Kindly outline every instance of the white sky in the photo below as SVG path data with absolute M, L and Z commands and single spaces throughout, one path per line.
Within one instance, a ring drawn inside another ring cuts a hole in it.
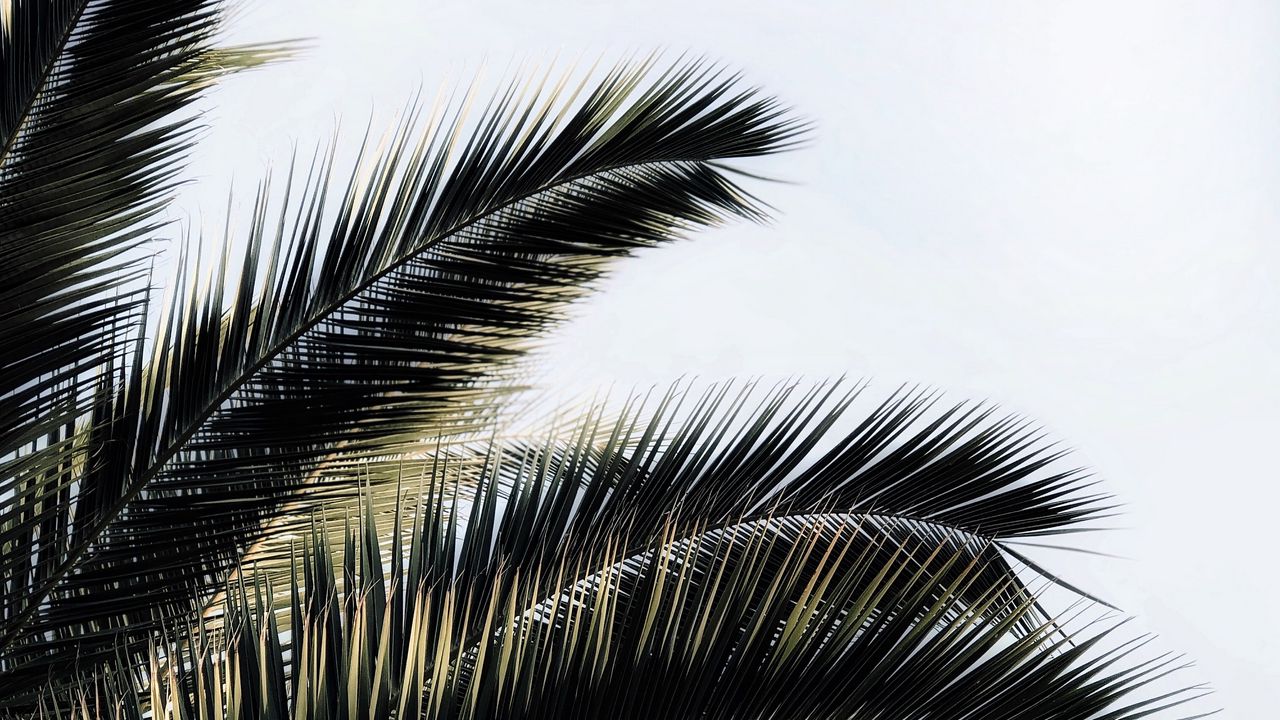
M 307 147 L 328 136 L 336 116 L 358 131 L 374 108 L 392 112 L 419 86 L 467 80 L 485 63 L 494 78 L 517 62 L 667 48 L 703 53 L 734 66 L 818 124 L 815 145 L 769 167 L 800 185 L 757 188 L 781 211 L 772 227 L 731 227 L 623 264 L 605 290 L 554 338 L 547 362 L 550 382 L 569 391 L 669 381 L 687 373 L 712 378 L 734 375 L 869 376 L 883 393 L 907 380 L 944 388 L 951 397 L 987 398 L 1040 421 L 1101 475 L 1128 508 L 1123 529 L 1089 541 L 1127 561 L 1058 554 L 1043 559 L 1161 633 L 1160 647 L 1186 651 L 1231 717 L 1258 717 L 1275 703 L 1280 661 L 1275 543 L 1276 473 L 1271 453 L 1280 422 L 1280 6 L 1264 2 L 813 2 L 797 8 L 749 0 L 568 2 L 257 0 L 238 21 L 244 38 L 309 37 L 314 47 L 301 61 L 236 79 L 220 91 L 182 212 L 220 220 L 232 174 L 246 190 L 267 163 L 283 164 L 294 140 Z

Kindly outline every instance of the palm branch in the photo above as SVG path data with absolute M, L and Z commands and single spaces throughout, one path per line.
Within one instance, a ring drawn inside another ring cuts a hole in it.
M 735 161 L 780 152 L 802 140 L 806 128 L 775 100 L 704 60 L 626 62 L 609 69 L 514 79 L 476 112 L 475 90 L 410 107 L 405 120 L 343 162 L 338 140 L 260 184 L 245 230 L 194 238 L 180 249 L 167 300 L 154 294 L 145 246 L 174 230 L 160 220 L 198 126 L 191 104 L 217 76 L 282 57 L 281 46 L 218 48 L 219 1 L 13 0 L 0 15 L 0 332 L 0 568 L 0 709 L 119 715 L 137 713 L 355 714 L 353 709 L 438 716 L 595 714 L 618 700 L 636 712 L 664 710 L 621 681 L 633 676 L 683 689 L 664 711 L 774 713 L 767 691 L 741 684 L 763 665 L 814 716 L 937 711 L 983 690 L 1003 700 L 972 712 L 1014 717 L 1018 707 L 1070 707 L 1073 717 L 1138 717 L 1163 701 L 1116 705 L 1144 682 L 1145 669 L 1110 670 L 1116 659 L 1089 660 L 1037 596 L 1027 575 L 1061 582 L 1010 547 L 1009 540 L 1080 530 L 1108 510 L 1102 497 L 1023 421 L 981 406 L 936 407 L 932 393 L 900 392 L 838 432 L 857 389 L 785 387 L 750 407 L 752 393 L 665 396 L 651 411 L 628 405 L 615 423 L 590 412 L 573 433 L 538 443 L 495 434 L 527 349 L 621 257 L 735 218 L 762 219 L 765 207 L 743 188 Z M 856 667 L 903 681 L 897 696 L 832 685 Z M 314 519 L 356 501 L 362 530 L 330 547 L 340 526 Z M 405 462 L 420 464 L 415 521 L 405 524 Z M 599 692 L 571 708 L 562 694 L 570 681 Z M 340 592 L 329 569 L 334 556 L 346 567 Z M 740 690 L 743 698 L 716 696 L 719 679 Z M 301 556 L 289 537 L 309 537 Z
M 70 714 L 139 719 L 153 707 L 172 717 L 481 718 L 707 717 L 904 718 L 1140 718 L 1196 698 L 1199 689 L 1157 690 L 1158 683 L 1184 665 L 1174 656 L 1143 656 L 1142 641 L 1115 642 L 1115 623 L 1077 623 L 1070 613 L 1045 616 L 984 535 L 950 528 L 948 509 L 965 504 L 901 459 L 949 435 L 921 422 L 903 443 L 902 457 L 863 462 L 842 482 L 828 476 L 824 490 L 853 486 L 874 497 L 877 478 L 890 473 L 912 487 L 898 502 L 886 499 L 820 509 L 785 499 L 815 486 L 822 467 L 837 458 L 870 457 L 884 450 L 863 427 L 831 437 L 836 447 L 775 476 L 803 443 L 791 434 L 823 435 L 832 417 L 784 390 L 766 395 L 757 408 L 713 401 L 689 414 L 664 410 L 603 424 L 591 413 L 578 423 L 570 441 L 490 443 L 479 457 L 456 447 L 394 465 L 399 497 L 417 497 L 378 512 L 368 493 L 356 516 L 326 533 L 324 518 L 291 530 L 285 567 L 277 573 L 256 570 L 232 586 L 216 632 L 201 624 L 154 651 L 146 672 L 107 666 L 76 689 Z M 1009 490 L 998 486 L 988 505 L 969 512 L 998 521 Z M 746 466 L 777 482 L 772 497 L 750 478 L 733 476 Z M 963 450 L 943 450 L 932 461 L 946 467 L 963 463 Z M 725 424 L 741 429 L 732 440 L 716 431 Z M 1008 538 L 1047 527 L 1007 528 Z M 1007 458 L 1011 468 L 1035 455 Z M 760 441 L 778 431 L 777 445 Z
M 0 569 L 4 590 L 0 603 L 0 633 L 10 645 L 43 602 L 37 588 L 46 587 L 73 555 L 93 507 L 79 501 L 88 491 L 85 471 L 101 461 L 102 451 L 91 439 L 107 431 L 102 417 L 94 412 L 111 390 L 105 368 L 122 362 L 138 343 L 146 300 L 146 257 L 138 250 L 161 228 L 158 216 L 170 196 L 196 127 L 185 109 L 218 75 L 278 58 L 281 48 L 214 48 L 220 3 L 204 0 L 166 2 L 130 0 L 6 1 L 0 48 L 0 334 L 0 492 Z M 13 666 L 6 656 L 0 668 Z
M 9 582 L 0 654 L 0 689 L 16 696 L 73 659 L 83 662 L 196 609 L 275 513 L 316 480 L 317 473 L 363 457 L 386 455 L 446 430 L 474 430 L 506 389 L 495 382 L 532 335 L 559 317 L 561 306 L 586 291 L 608 258 L 668 240 L 730 216 L 759 217 L 755 202 L 735 185 L 720 161 L 773 152 L 791 144 L 801 128 L 774 103 L 706 64 L 691 60 L 657 73 L 648 61 L 612 69 L 591 86 L 562 77 L 551 88 L 514 83 L 472 121 L 455 103 L 422 122 L 415 112 L 380 149 L 369 147 L 342 181 L 330 153 L 289 182 L 281 207 L 272 209 L 266 185 L 255 209 L 243 260 L 218 259 L 212 277 L 185 282 L 143 343 L 130 316 L 101 322 L 119 343 L 88 366 L 70 368 L 81 402 L 58 419 L 79 425 L 73 436 L 46 441 L 61 454 L 13 450 L 3 563 L 20 572 Z M 91 310 L 103 306 L 103 286 L 89 282 L 82 289 Z M 194 252 L 181 262 L 194 273 L 206 261 Z M 139 238 L 154 228 L 129 226 Z M 129 313 L 147 308 L 136 296 Z M 235 298 L 222 294 L 234 282 Z

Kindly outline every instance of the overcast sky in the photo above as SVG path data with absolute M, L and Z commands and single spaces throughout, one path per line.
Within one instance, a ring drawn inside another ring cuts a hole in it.
M 757 188 L 779 211 L 773 226 L 729 228 L 625 262 L 600 294 L 554 337 L 546 361 L 549 383 L 568 392 L 670 381 L 679 376 L 785 375 L 869 377 L 882 393 L 906 381 L 937 386 L 956 398 L 988 398 L 1038 421 L 1074 449 L 1127 505 L 1123 529 L 1088 542 L 1126 560 L 1059 554 L 1043 558 L 1161 633 L 1160 648 L 1184 651 L 1199 664 L 1190 679 L 1211 681 L 1231 717 L 1256 717 L 1273 708 L 1280 676 L 1274 451 L 1280 416 L 1280 8 L 1274 2 L 858 2 L 771 3 L 743 1 L 564 2 L 259 0 L 237 22 L 239 38 L 311 37 L 310 53 L 291 65 L 238 78 L 216 93 L 207 140 L 178 213 L 220 220 L 228 185 L 254 183 L 267 163 L 283 164 L 294 141 L 306 146 L 328 137 L 336 118 L 359 130 L 376 107 L 387 117 L 419 87 L 469 80 L 484 65 L 495 79 L 522 61 L 569 60 L 661 48 L 702 53 L 736 68 L 817 123 L 814 145 L 769 167 L 797 184 Z

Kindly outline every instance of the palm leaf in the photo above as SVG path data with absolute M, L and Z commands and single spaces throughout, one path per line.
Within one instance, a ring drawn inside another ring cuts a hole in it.
M 165 313 L 150 362 L 119 377 L 120 391 L 99 407 L 98 462 L 86 470 L 73 540 L 27 589 L 6 637 L 9 688 L 30 688 L 54 666 L 110 650 L 125 628 L 137 639 L 166 619 L 189 615 L 235 564 L 241 552 L 301 489 L 314 487 L 320 470 L 393 453 L 440 433 L 475 431 L 506 390 L 496 384 L 533 335 L 561 316 L 563 304 L 583 294 L 611 258 L 666 241 L 731 216 L 759 217 L 755 202 L 733 183 L 720 161 L 780 151 L 802 130 L 776 104 L 702 61 L 683 62 L 657 74 L 649 62 L 613 68 L 592 88 L 541 90 L 512 83 L 472 125 L 459 111 L 421 123 L 414 113 L 376 152 L 368 148 L 344 184 L 335 186 L 332 153 L 320 159 L 274 212 L 266 185 L 254 213 L 245 262 L 219 261 L 212 279 L 193 279 Z M 203 264 L 195 251 L 183 261 L 191 267 Z
M 976 593 L 1002 587 L 997 610 L 1029 603 L 1013 628 L 1029 635 L 1051 618 L 1037 603 L 1005 543 L 1028 537 L 1083 530 L 1108 510 L 1103 496 L 1088 492 L 1088 478 L 1062 463 L 1061 455 L 1015 418 L 994 419 L 991 409 L 963 404 L 930 410 L 931 394 L 901 390 L 858 419 L 848 416 L 862 387 L 841 389 L 838 383 L 807 388 L 791 383 L 762 394 L 752 388 L 712 387 L 701 395 L 675 388 L 647 410 L 637 398 L 613 422 L 601 422 L 607 406 L 597 406 L 567 430 L 554 429 L 544 444 L 496 440 L 473 445 L 443 445 L 417 460 L 400 459 L 365 464 L 357 476 L 334 480 L 344 487 L 360 481 L 371 489 L 361 501 L 371 538 L 383 537 L 385 554 L 398 551 L 401 508 L 408 491 L 431 510 L 408 538 L 427 537 L 413 552 L 408 579 L 393 580 L 403 593 L 423 583 L 468 589 L 453 601 L 456 625 L 480 628 L 491 597 L 502 596 L 528 612 L 580 583 L 605 543 L 621 562 L 635 562 L 653 549 L 753 524 L 788 525 L 819 517 L 841 517 L 881 536 L 950 547 L 975 567 Z M 277 538 L 266 542 L 253 558 L 255 570 L 287 594 L 294 571 L 293 538 L 306 534 L 313 521 L 304 514 L 276 526 Z M 978 606 L 983 599 L 960 590 L 960 599 Z M 366 562 L 337 551 L 344 565 Z M 327 538 L 341 546 L 341 535 Z
M 1142 691 L 1181 667 L 1174 658 L 1135 659 L 1139 644 L 1110 642 L 1110 630 L 1082 629 L 1071 639 L 1061 637 L 1059 623 L 1041 623 L 1025 634 L 1015 629 L 1030 618 L 1030 600 L 1010 601 L 1003 585 L 990 587 L 965 542 L 887 534 L 841 515 L 734 524 L 676 541 L 669 532 L 637 558 L 627 558 L 623 537 L 603 536 L 577 564 L 523 569 L 501 566 L 488 592 L 461 575 L 437 574 L 437 559 L 467 551 L 441 504 L 420 505 L 407 544 L 395 544 L 388 575 L 371 522 L 349 529 L 341 577 L 335 574 L 328 543 L 317 531 L 298 551 L 296 571 L 283 594 L 291 608 L 291 621 L 278 622 L 270 580 L 259 577 L 236 588 L 226 610 L 229 626 L 217 637 L 195 630 L 154 658 L 141 678 L 126 666 L 84 682 L 68 712 L 72 717 L 141 717 L 503 718 L 801 717 L 810 718 L 1034 718 L 1137 720 L 1180 705 L 1198 695 L 1198 690 Z M 521 587 L 545 574 L 579 578 L 554 596 L 527 608 Z M 463 620 L 462 607 L 483 608 L 473 624 Z
M 273 47 L 226 49 L 213 48 L 220 3 L 213 0 L 14 0 L 5 3 L 0 45 L 0 307 L 0 557 L 3 597 L 0 601 L 0 636 L 12 636 L 30 610 L 28 589 L 47 583 L 86 514 L 77 512 L 76 496 L 84 490 L 84 473 L 102 460 L 91 435 L 104 429 L 90 416 L 111 394 L 117 378 L 103 368 L 121 364 L 140 341 L 146 265 L 137 248 L 159 228 L 157 214 L 166 203 L 195 128 L 192 115 L 180 113 L 218 75 L 271 60 L 283 52 Z
M 465 112 L 473 96 L 421 108 L 343 171 L 336 145 L 260 189 L 246 237 L 233 233 L 183 249 L 170 302 L 152 303 L 140 246 L 154 237 L 195 126 L 179 112 L 218 74 L 278 57 L 278 48 L 213 49 L 220 5 L 216 0 L 17 0 L 0 5 L 0 328 L 7 344 L 0 351 L 0 708 L 28 710 L 44 688 L 43 712 L 87 716 L 506 717 L 691 716 L 1139 718 L 1181 702 L 1188 693 L 1135 694 L 1174 667 L 1168 659 L 1132 664 L 1126 650 L 1101 651 L 1106 632 L 1077 636 L 1038 599 L 1020 565 L 1064 585 L 1011 548 L 1010 541 L 1081 530 L 1108 511 L 1103 497 L 1024 421 L 965 403 L 942 408 L 931 393 L 899 392 L 850 425 L 844 419 L 859 389 L 785 387 L 764 397 L 717 388 L 699 398 L 673 392 L 649 410 L 631 404 L 611 423 L 598 411 L 544 443 L 494 437 L 486 441 L 525 350 L 620 257 L 735 217 L 762 217 L 726 162 L 789 148 L 804 131 L 776 102 L 699 60 L 658 70 L 654 60 L 505 87 L 476 117 Z M 315 519 L 365 485 L 354 527 Z M 406 466 L 417 466 L 419 509 L 405 517 Z
M 0 42 L 0 260 L 5 276 L 0 288 L 0 331 L 6 339 L 0 360 L 0 459 L 60 431 L 51 427 L 76 420 L 97 381 L 91 371 L 124 349 L 144 297 L 142 256 L 130 252 L 158 227 L 155 217 L 168 198 L 193 130 L 192 119 L 175 116 L 218 74 L 271 59 L 280 51 L 270 48 L 213 49 L 219 3 L 213 0 L 166 2 L 135 0 L 15 0 Z
M 469 500 L 468 536 L 462 555 L 440 572 L 498 578 L 498 568 L 523 569 L 574 564 L 603 537 L 630 537 L 637 553 L 666 531 L 683 538 L 736 524 L 833 513 L 857 515 L 865 526 L 942 541 L 954 535 L 980 550 L 985 584 L 992 587 L 1016 575 L 1005 541 L 1083 530 L 1109 510 L 1105 495 L 1089 492 L 1091 482 L 1023 420 L 994 416 L 995 408 L 959 403 L 937 408 L 934 394 L 908 390 L 897 392 L 856 420 L 847 416 L 863 387 L 834 384 L 808 387 L 788 383 L 760 396 L 750 385 L 735 392 L 730 385 L 710 389 L 700 396 L 674 390 L 658 401 L 652 415 L 641 423 L 631 411 L 616 423 L 602 424 L 589 414 L 571 444 L 483 449 L 491 472 Z M 1027 596 L 1023 585 L 1013 583 L 1009 600 Z

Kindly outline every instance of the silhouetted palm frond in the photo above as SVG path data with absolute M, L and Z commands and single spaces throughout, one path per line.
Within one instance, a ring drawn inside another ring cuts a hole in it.
M 736 162 L 793 148 L 807 131 L 781 103 L 704 60 L 644 61 L 512 80 L 480 104 L 475 91 L 411 105 L 404 120 L 346 161 L 338 140 L 260 184 L 245 230 L 198 236 L 179 249 L 167 298 L 159 298 L 143 246 L 172 233 L 161 218 L 197 129 L 192 101 L 220 75 L 284 57 L 283 46 L 217 47 L 220 0 L 0 0 L 0 692 L 0 712 L 86 717 L 479 717 L 1140 718 L 1195 693 L 1146 696 L 1140 690 L 1174 666 L 1103 650 L 1105 631 L 1080 633 L 1036 594 L 1046 579 L 1079 592 L 1015 551 L 1009 541 L 1086 529 L 1109 510 L 1104 497 L 1025 421 L 916 390 L 900 391 L 862 413 L 852 411 L 862 387 L 782 385 L 767 394 L 726 386 L 604 408 L 526 438 L 502 432 L 523 355 L 619 258 L 730 220 L 764 217 Z
M 417 505 L 388 508 L 390 526 L 380 522 L 371 503 L 335 537 L 317 520 L 290 539 L 290 567 L 281 577 L 256 572 L 232 588 L 219 630 L 199 626 L 154 655 L 148 671 L 106 670 L 77 690 L 82 713 L 134 719 L 156 707 L 173 717 L 702 718 L 787 717 L 822 718 L 1138 718 L 1196 697 L 1196 688 L 1167 693 L 1143 688 L 1181 667 L 1174 657 L 1137 658 L 1138 643 L 1114 643 L 1111 633 L 1066 617 L 1043 618 L 1034 599 L 1003 566 L 989 567 L 991 540 L 893 517 L 888 505 L 820 512 L 774 500 L 755 513 L 750 490 L 739 503 L 726 471 L 755 465 L 743 453 L 755 429 L 784 427 L 804 403 L 780 414 L 772 395 L 764 413 L 656 419 L 601 428 L 589 419 L 572 445 L 496 448 L 478 464 L 456 449 L 416 462 L 400 462 L 402 492 L 417 484 Z M 916 485 L 919 503 L 947 503 L 943 486 Z M 698 490 L 671 479 L 703 461 Z M 738 439 L 719 435 L 712 420 L 741 421 Z M 870 462 L 848 479 L 850 486 L 880 474 Z M 685 500 L 659 499 L 668 486 Z M 787 485 L 808 483 L 803 470 Z M 773 461 L 754 466 L 767 477 Z
M 211 278 L 194 276 L 164 312 L 150 361 L 116 362 L 102 383 L 91 425 L 92 462 L 66 476 L 77 488 L 62 506 L 73 506 L 77 522 L 70 536 L 54 536 L 58 552 L 46 552 L 27 586 L 16 585 L 4 640 L 11 683 L 46 673 L 41 665 L 112 649 L 122 630 L 146 634 L 159 622 L 191 613 L 285 502 L 312 485 L 316 473 L 362 457 L 387 455 L 437 433 L 479 428 L 494 400 L 511 390 L 492 383 L 532 336 L 561 316 L 561 305 L 587 291 L 609 258 L 669 240 L 732 215 L 757 217 L 760 212 L 717 163 L 788 147 L 800 129 L 773 101 L 738 87 L 737 79 L 694 60 L 654 74 L 652 62 L 617 67 L 592 86 L 566 91 L 567 76 L 549 91 L 513 83 L 471 126 L 462 113 L 403 124 L 377 153 L 369 148 L 342 184 L 328 158 L 314 163 L 301 190 L 268 220 L 268 190 L 256 209 L 242 264 L 216 258 Z M 15 542 L 5 560 L 25 563 L 27 548 Z M 192 272 L 208 264 L 192 253 L 183 262 Z
M 10 644 L 40 600 L 32 590 L 47 585 L 75 546 L 89 515 L 77 499 L 85 490 L 85 471 L 101 462 L 102 448 L 95 447 L 90 436 L 107 429 L 89 416 L 110 390 L 102 369 L 130 355 L 138 345 L 147 290 L 145 258 L 136 251 L 159 229 L 158 214 L 168 200 L 194 129 L 190 112 L 180 112 L 218 75 L 280 57 L 281 48 L 214 48 L 221 4 L 213 0 L 14 0 L 6 2 L 0 38 L 0 339 L 0 578 L 0 637 Z

